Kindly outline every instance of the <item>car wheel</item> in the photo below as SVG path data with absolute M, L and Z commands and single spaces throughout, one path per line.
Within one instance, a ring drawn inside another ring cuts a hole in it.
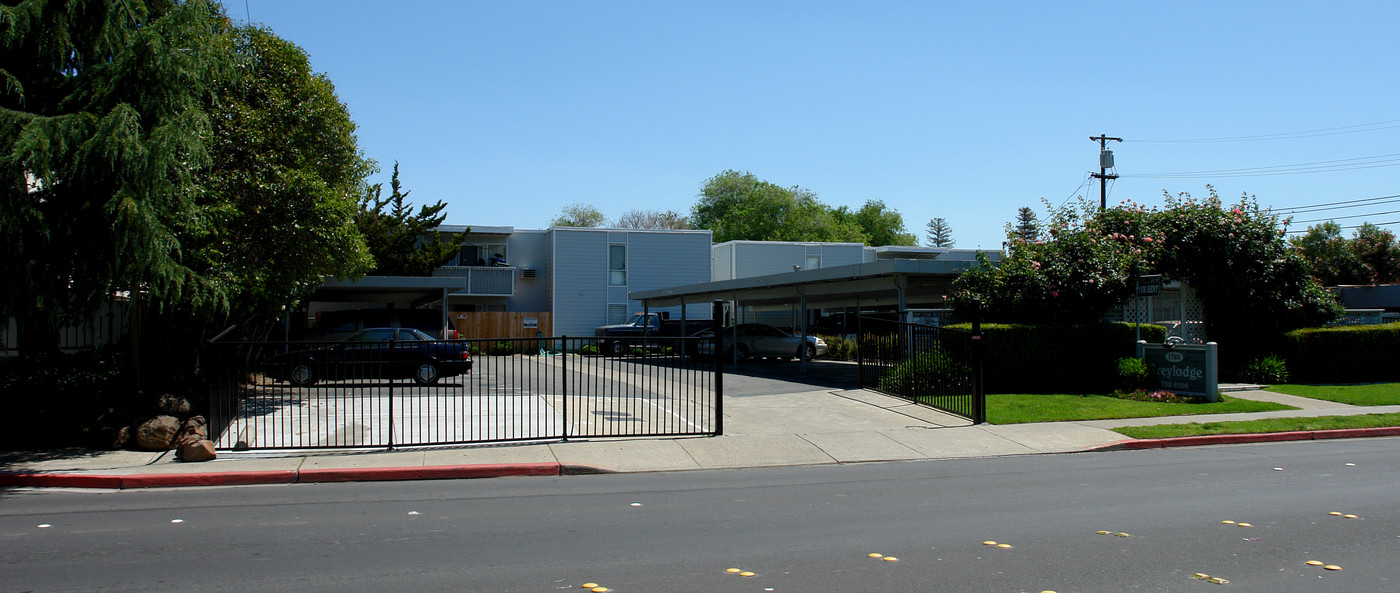
M 815 345 L 811 344 L 807 344 L 807 360 L 814 360 L 817 356 Z
M 626 344 L 623 342 L 611 342 L 607 349 L 613 356 L 620 356 L 626 354 Z
M 739 344 L 735 346 L 737 354 L 737 359 L 741 361 L 746 360 L 749 356 L 749 352 L 748 347 L 743 344 Z
M 316 383 L 318 379 L 315 368 L 310 361 L 299 361 L 292 366 L 288 375 L 288 380 L 293 386 L 300 387 L 310 386 Z
M 413 379 L 418 385 L 431 385 L 436 383 L 440 377 L 439 371 L 434 361 L 422 361 L 416 367 L 414 372 Z

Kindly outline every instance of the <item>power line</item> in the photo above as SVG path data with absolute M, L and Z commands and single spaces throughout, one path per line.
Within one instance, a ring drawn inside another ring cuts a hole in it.
M 1356 125 L 1303 131 L 1247 136 L 1166 140 L 1139 140 L 1127 139 L 1126 142 L 1151 143 L 1173 143 L 1177 144 L 1243 142 L 1295 139 L 1368 132 L 1395 128 L 1400 127 L 1400 119 Z
M 1084 177 L 1078 187 L 1072 191 L 1070 195 L 1060 204 L 1059 208 L 1063 208 L 1069 201 L 1078 195 L 1080 189 L 1084 189 L 1088 184 L 1092 174 L 1092 172 L 1086 171 Z
M 1400 201 L 1400 195 L 1384 196 L 1319 204 L 1277 209 L 1276 212 L 1294 214 L 1318 211 L 1352 208 L 1377 205 Z
M 1391 211 L 1377 212 L 1365 214 L 1339 216 L 1327 218 L 1296 221 L 1292 221 L 1297 224 L 1303 224 L 1317 222 L 1333 221 L 1343 219 L 1364 218 L 1374 216 L 1400 213 L 1400 210 L 1393 210 Z
M 1393 221 L 1376 223 L 1370 223 L 1372 226 L 1381 227 L 1392 225 L 1400 224 L 1400 220 Z M 1362 223 L 1364 224 L 1343 227 L 1339 227 L 1343 230 L 1348 230 L 1361 228 L 1369 223 Z M 1297 230 L 1290 230 L 1284 232 L 1287 234 L 1293 234 L 1304 233 L 1308 231 L 1308 229 L 1301 229 Z
M 1400 153 L 1390 154 L 1273 166 L 1229 169 L 1193 171 L 1169 173 L 1123 174 L 1123 178 L 1204 178 L 1268 176 L 1340 171 L 1397 166 L 1400 165 Z

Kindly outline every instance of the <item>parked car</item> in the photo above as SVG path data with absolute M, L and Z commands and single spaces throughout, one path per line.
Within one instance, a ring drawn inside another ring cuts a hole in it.
M 751 357 L 771 357 L 787 359 L 796 358 L 802 355 L 801 346 L 803 338 L 769 325 L 761 324 L 741 324 L 723 328 L 725 346 L 724 357 L 737 356 L 740 360 Z M 825 355 L 828 350 L 827 344 L 820 337 L 808 335 L 805 340 L 808 359 Z M 710 355 L 713 351 L 713 341 L 701 341 L 696 343 L 697 353 L 703 355 Z M 691 335 L 693 337 L 713 338 L 713 329 L 706 329 Z
M 712 321 L 707 319 L 695 320 L 683 320 L 670 318 L 668 312 L 659 313 L 636 313 L 626 323 L 601 326 L 595 329 L 595 336 L 602 351 L 611 354 L 622 354 L 633 348 L 647 348 L 655 346 L 672 346 L 677 340 L 655 340 L 650 338 L 678 337 L 687 335 L 701 328 L 714 325 Z
M 440 379 L 470 372 L 473 362 L 466 342 L 439 341 L 420 330 L 408 328 L 368 328 L 360 331 L 341 342 L 330 346 L 278 354 L 264 361 L 263 370 L 266 375 L 299 386 L 308 386 L 322 380 L 410 378 L 420 385 L 434 384 Z

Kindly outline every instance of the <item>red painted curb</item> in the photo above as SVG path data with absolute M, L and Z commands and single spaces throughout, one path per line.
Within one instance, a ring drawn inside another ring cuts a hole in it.
M 523 463 L 519 464 L 479 464 L 446 466 L 375 468 L 333 468 L 300 470 L 296 482 L 307 483 L 366 481 L 417 480 L 483 478 L 513 476 L 558 476 L 561 472 L 559 463 Z
M 105 488 L 114 489 L 121 488 L 122 476 L 106 475 L 18 473 L 0 473 L 0 486 L 41 487 Z
M 127 489 L 133 488 L 245 485 L 280 484 L 290 484 L 296 482 L 297 472 L 293 470 L 269 470 L 267 471 L 241 471 L 198 473 L 183 474 L 179 473 L 161 474 L 144 474 L 121 476 L 121 488 Z
M 1320 439 L 1351 438 L 1370 437 L 1393 436 L 1400 436 L 1400 427 L 1378 427 L 1374 428 L 1344 429 L 1314 431 L 1314 439 Z

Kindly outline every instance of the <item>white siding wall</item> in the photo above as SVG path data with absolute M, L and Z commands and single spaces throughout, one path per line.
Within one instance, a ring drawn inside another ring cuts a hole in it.
M 793 272 L 795 265 L 802 269 L 807 269 L 807 255 L 819 255 L 821 259 L 820 268 L 826 268 L 842 265 L 862 263 L 864 247 L 860 244 L 830 243 L 750 242 L 735 242 L 730 244 L 735 251 L 735 271 L 732 278 L 741 278 Z
M 713 256 L 712 261 L 712 280 L 717 281 L 735 279 L 733 265 L 734 243 L 723 243 L 725 244 L 714 245 L 712 249 Z
M 606 323 L 607 290 L 608 286 L 607 263 L 607 233 L 588 230 L 555 228 L 549 231 L 552 238 L 552 305 L 554 334 L 583 337 L 593 335 L 593 329 Z
M 509 300 L 508 311 L 537 312 L 549 311 L 550 302 L 549 293 L 550 264 L 549 237 L 545 231 L 520 231 L 511 235 L 508 242 L 509 264 L 517 268 L 515 283 L 515 295 Z M 527 268 L 536 269 L 536 277 L 532 279 L 524 278 L 522 271 Z
M 596 327 L 606 324 L 609 305 L 622 305 L 632 312 L 642 311 L 641 303 L 628 300 L 627 293 L 705 282 L 711 278 L 711 236 L 709 232 L 635 231 L 554 228 L 549 231 L 552 238 L 552 288 L 554 333 L 558 335 L 591 336 Z M 627 245 L 627 286 L 608 286 L 608 245 L 623 242 Z M 689 318 L 709 318 L 708 302 L 689 307 Z M 674 317 L 680 318 L 679 306 L 655 310 L 668 312 Z

